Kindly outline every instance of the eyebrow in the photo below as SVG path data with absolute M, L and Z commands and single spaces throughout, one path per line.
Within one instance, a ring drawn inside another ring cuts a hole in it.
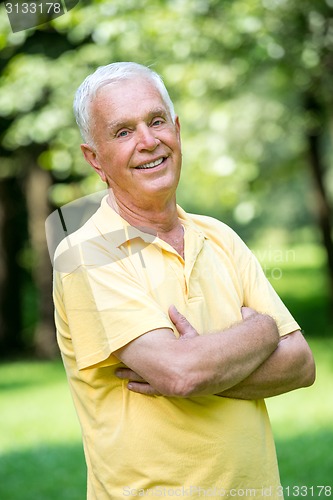
M 135 122 L 135 117 L 134 119 L 128 118 L 130 119 L 123 119 L 111 121 L 107 124 L 107 128 L 110 130 L 118 130 L 122 128 L 126 128 L 130 126 Z M 147 115 L 148 121 L 157 116 L 165 117 L 169 114 L 167 109 L 160 107 L 149 111 Z

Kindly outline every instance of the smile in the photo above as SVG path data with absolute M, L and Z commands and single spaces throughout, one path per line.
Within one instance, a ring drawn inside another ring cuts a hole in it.
M 165 159 L 164 157 L 157 159 L 156 161 L 144 164 L 134 168 L 138 169 L 150 169 L 160 165 Z

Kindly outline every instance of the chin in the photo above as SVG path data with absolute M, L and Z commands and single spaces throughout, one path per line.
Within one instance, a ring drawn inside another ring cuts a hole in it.
M 165 183 L 158 185 L 149 187 L 144 191 L 148 194 L 156 196 L 160 195 L 167 194 L 173 195 L 176 191 L 178 183 L 172 182 L 174 183 Z

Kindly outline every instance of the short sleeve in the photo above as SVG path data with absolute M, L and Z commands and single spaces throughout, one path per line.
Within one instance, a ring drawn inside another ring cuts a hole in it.
M 114 263 L 110 265 L 90 268 L 82 266 L 62 278 L 63 300 L 74 351 L 79 369 L 84 369 L 107 360 L 109 365 L 120 362 L 112 353 L 136 338 L 150 331 L 160 328 L 173 328 L 171 322 L 166 314 L 140 282 L 136 276 L 130 274 L 126 268 L 119 263 Z

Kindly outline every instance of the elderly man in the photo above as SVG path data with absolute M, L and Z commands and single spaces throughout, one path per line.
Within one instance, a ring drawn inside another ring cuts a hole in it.
M 86 79 L 77 91 L 74 107 L 78 124 L 85 141 L 81 147 L 85 158 L 108 187 L 108 194 L 95 214 L 77 231 L 64 240 L 57 249 L 56 259 L 67 258 L 71 261 L 66 269 L 55 266 L 54 295 L 58 340 L 82 430 L 88 473 L 88 496 L 90 500 L 118 499 L 128 496 L 183 496 L 219 498 L 223 496 L 244 496 L 247 490 L 253 496 L 278 498 L 282 496 L 274 444 L 264 398 L 311 385 L 314 380 L 314 360 L 297 324 L 267 281 L 256 259 L 239 237 L 226 225 L 209 217 L 188 214 L 176 204 L 176 191 L 181 169 L 180 123 L 161 78 L 151 70 L 135 63 L 115 63 L 100 68 Z

